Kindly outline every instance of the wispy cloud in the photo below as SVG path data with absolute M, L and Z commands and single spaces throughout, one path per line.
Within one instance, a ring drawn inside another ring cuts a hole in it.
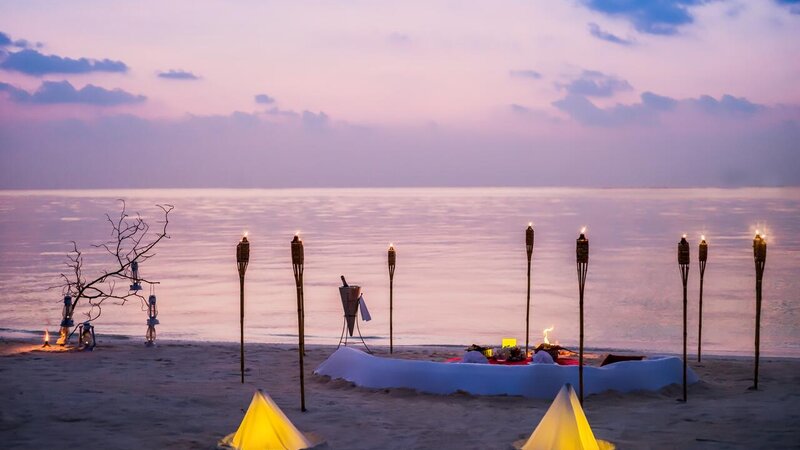
M 32 93 L 7 83 L 0 82 L 0 91 L 8 94 L 9 99 L 17 103 L 38 104 L 85 104 L 99 106 L 112 106 L 144 102 L 147 98 L 142 95 L 135 95 L 120 89 L 109 90 L 104 88 L 89 84 L 80 89 L 76 89 L 67 81 L 56 82 L 52 81 L 44 81 L 38 89 Z
M 627 46 L 632 45 L 634 42 L 631 40 L 622 38 L 615 35 L 600 28 L 600 26 L 595 23 L 589 23 L 588 25 L 590 34 L 598 39 L 602 40 L 616 44 Z
M 76 74 L 94 72 L 125 72 L 129 69 L 123 62 L 106 59 L 99 60 L 84 58 L 75 59 L 53 55 L 45 55 L 35 50 L 27 49 L 16 52 L 8 53 L 4 61 L 0 64 L 0 68 L 11 71 L 15 71 L 31 75 L 39 76 L 49 74 Z
M 160 78 L 168 79 L 173 80 L 197 80 L 201 78 L 191 72 L 180 70 L 170 70 L 166 72 L 160 72 L 156 75 Z
M 528 69 L 526 70 L 512 70 L 508 72 L 511 77 L 517 78 L 538 79 L 542 79 L 542 74 L 537 71 Z
M 690 7 L 707 3 L 707 0 L 582 0 L 583 4 L 590 9 L 610 16 L 623 17 L 632 23 L 637 31 L 643 33 L 661 35 L 671 35 L 676 34 L 681 26 L 693 23 L 695 17 L 691 14 Z
M 275 102 L 275 98 L 272 97 L 266 94 L 258 94 L 254 96 L 254 98 L 255 102 L 261 104 L 271 104 Z
M 694 106 L 710 114 L 721 115 L 744 116 L 748 116 L 760 110 L 764 106 L 751 102 L 743 97 L 736 97 L 725 94 L 718 100 L 708 95 L 703 95 L 698 98 L 689 100 Z
M 408 34 L 395 32 L 389 34 L 386 38 L 386 43 L 397 46 L 405 46 L 411 44 L 412 41 L 410 36 Z
M 329 122 L 329 116 L 323 112 L 315 113 L 304 109 L 301 116 L 302 122 L 305 127 L 310 129 L 319 130 L 323 129 L 327 127 Z
M 679 106 L 690 111 L 725 117 L 748 117 L 765 108 L 764 106 L 751 102 L 745 98 L 728 95 L 723 95 L 719 100 L 707 95 L 680 100 L 660 95 L 650 92 L 643 92 L 640 97 L 641 102 L 629 104 L 619 104 L 605 108 L 598 107 L 583 95 L 569 94 L 552 105 L 565 112 L 576 121 L 585 125 L 607 127 L 634 124 L 654 123 L 660 113 L 674 110 Z
M 796 15 L 800 15 L 800 0 L 775 0 L 778 4 L 783 6 L 787 6 L 790 13 Z
M 609 97 L 618 92 L 631 90 L 632 86 L 625 80 L 613 75 L 608 75 L 598 71 L 590 70 L 584 70 L 581 74 L 565 84 L 558 84 L 556 85 L 564 89 L 570 94 L 593 97 Z

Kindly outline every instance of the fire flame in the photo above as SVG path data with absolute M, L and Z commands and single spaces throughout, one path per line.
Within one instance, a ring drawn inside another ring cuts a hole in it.
M 49 332 L 46 328 L 45 330 L 44 339 L 44 343 L 49 344 L 50 337 Z
M 688 235 L 684 233 L 682 236 L 683 239 L 684 237 L 684 240 L 687 236 Z
M 705 239 L 705 235 L 701 235 L 701 240 L 704 241 Z
M 543 331 L 543 338 L 544 344 L 546 344 L 550 345 L 551 343 L 549 340 L 548 336 L 549 332 L 553 331 L 554 330 L 554 326 L 550 326 L 552 327 L 546 328 Z
M 529 222 L 528 226 L 531 227 L 532 227 L 532 222 Z
M 248 237 L 249 233 L 249 231 L 244 231 L 243 236 L 244 237 L 246 237 L 244 238 Z
M 585 234 L 585 233 L 587 229 L 586 225 L 585 227 L 584 225 L 581 229 L 581 234 Z

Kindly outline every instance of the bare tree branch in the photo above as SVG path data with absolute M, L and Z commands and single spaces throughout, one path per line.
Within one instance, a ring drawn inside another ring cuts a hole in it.
M 121 279 L 125 285 L 130 281 L 153 285 L 158 284 L 158 281 L 133 276 L 131 265 L 148 260 L 156 254 L 152 250 L 164 239 L 169 239 L 167 232 L 170 212 L 175 208 L 171 205 L 155 205 L 163 211 L 164 219 L 158 232 L 153 234 L 150 226 L 138 212 L 134 217 L 128 214 L 125 201 L 120 199 L 122 206 L 119 218 L 112 218 L 108 213 L 105 217 L 111 228 L 111 240 L 98 244 L 92 244 L 93 248 L 102 249 L 114 259 L 111 267 L 103 270 L 101 274 L 88 281 L 84 276 L 84 258 L 76 242 L 72 241 L 72 250 L 68 252 L 66 264 L 69 273 L 61 273 L 63 294 L 73 296 L 73 301 L 66 318 L 71 318 L 82 299 L 90 306 L 86 313 L 87 321 L 93 321 L 101 316 L 103 303 L 110 299 L 117 300 L 124 305 L 129 299 L 138 298 L 142 304 L 147 305 L 144 296 L 135 291 L 128 291 L 117 293 L 116 282 Z

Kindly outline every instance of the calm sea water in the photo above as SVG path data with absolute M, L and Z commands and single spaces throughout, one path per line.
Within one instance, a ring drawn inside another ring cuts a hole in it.
M 60 319 L 61 290 L 47 288 L 57 284 L 72 239 L 84 249 L 88 273 L 97 273 L 109 260 L 89 245 L 104 240 L 110 231 L 103 215 L 119 211 L 118 197 L 152 221 L 159 219 L 155 203 L 173 203 L 169 240 L 159 247 L 156 257 L 141 266 L 142 275 L 158 280 L 159 338 L 236 341 L 239 333 L 238 278 L 234 256 L 236 243 L 246 229 L 251 239 L 251 262 L 247 272 L 246 340 L 250 342 L 296 342 L 296 304 L 289 243 L 297 229 L 305 242 L 306 332 L 309 343 L 337 344 L 343 324 L 338 289 L 340 275 L 362 286 L 373 321 L 360 323 L 368 342 L 388 344 L 388 275 L 385 252 L 391 241 L 397 248 L 394 324 L 395 344 L 498 344 L 503 337 L 514 337 L 524 343 L 526 271 L 524 228 L 532 220 L 537 233 L 532 268 L 532 341 L 540 342 L 542 328 L 555 326 L 552 337 L 569 347 L 578 341 L 578 308 L 575 242 L 580 227 L 587 226 L 591 252 L 586 289 L 586 342 L 589 347 L 681 352 L 682 294 L 675 247 L 684 232 L 692 244 L 692 264 L 689 282 L 689 349 L 694 352 L 697 340 L 699 269 L 696 262 L 698 237 L 705 233 L 710 245 L 704 296 L 704 352 L 752 354 L 754 325 L 754 268 L 751 244 L 755 227 L 767 228 L 769 247 L 764 284 L 762 351 L 767 354 L 800 356 L 800 219 L 800 189 L 675 190 L 523 189 L 492 189 L 167 190 L 107 191 L 8 191 L 0 193 L 0 301 L 3 305 L 0 328 L 20 330 L 56 330 Z M 137 301 L 121 306 L 107 304 L 96 324 L 98 333 L 126 334 L 143 339 L 146 315 Z

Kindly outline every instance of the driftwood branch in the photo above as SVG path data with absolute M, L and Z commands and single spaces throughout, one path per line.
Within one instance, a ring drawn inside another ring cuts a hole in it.
M 142 278 L 134 279 L 131 266 L 134 262 L 140 263 L 149 259 L 155 255 L 154 249 L 163 239 L 169 239 L 167 232 L 170 212 L 175 208 L 171 205 L 156 205 L 164 215 L 157 232 L 152 232 L 151 227 L 140 214 L 130 215 L 127 210 L 125 201 L 121 199 L 121 211 L 118 217 L 113 218 L 106 213 L 106 218 L 111 228 L 109 240 L 91 246 L 97 249 L 102 249 L 113 259 L 107 268 L 89 278 L 84 277 L 84 256 L 75 241 L 71 242 L 72 250 L 68 252 L 66 260 L 67 271 L 61 274 L 63 294 L 73 296 L 73 301 L 67 317 L 71 318 L 76 308 L 82 301 L 91 306 L 86 313 L 88 321 L 94 321 L 101 315 L 104 302 L 110 300 L 119 300 L 118 304 L 125 304 L 129 299 L 138 298 L 143 305 L 147 303 L 144 296 L 135 291 L 131 292 L 127 288 L 128 283 L 136 281 L 149 285 L 159 284 L 158 281 Z M 117 289 L 117 282 L 121 282 L 123 289 Z

